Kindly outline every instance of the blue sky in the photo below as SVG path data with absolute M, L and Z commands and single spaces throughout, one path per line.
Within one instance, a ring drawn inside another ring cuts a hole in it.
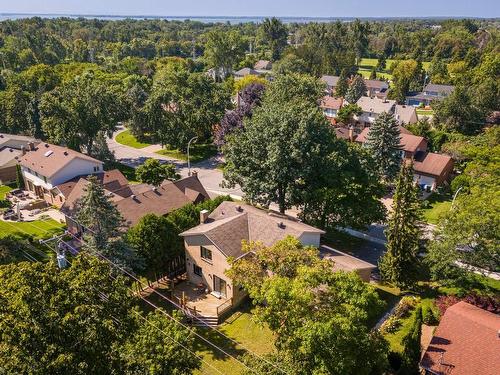
M 42 13 L 124 15 L 202 16 L 271 16 L 365 17 L 389 17 L 408 16 L 412 17 L 437 16 L 500 17 L 500 0 L 494 0 L 0 0 L 0 13 Z

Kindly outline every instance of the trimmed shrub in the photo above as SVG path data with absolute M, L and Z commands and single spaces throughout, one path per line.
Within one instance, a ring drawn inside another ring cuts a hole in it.
M 382 324 L 380 328 L 380 332 L 383 334 L 392 333 L 396 332 L 401 325 L 401 322 L 399 318 L 394 315 L 392 315 Z
M 435 325 L 439 322 L 438 321 L 431 307 L 426 305 L 426 306 L 423 307 L 422 312 L 422 319 L 424 324 L 429 325 Z

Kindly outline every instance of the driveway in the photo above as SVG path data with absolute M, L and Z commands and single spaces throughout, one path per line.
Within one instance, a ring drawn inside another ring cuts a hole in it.
M 115 139 L 117 134 L 125 130 L 122 126 L 114 133 L 112 138 L 107 138 L 108 147 L 115 155 L 116 160 L 124 164 L 135 168 L 144 163 L 148 158 L 153 158 L 175 164 L 179 173 L 184 177 L 188 176 L 187 162 L 171 158 L 170 157 L 157 154 L 153 151 L 161 149 L 160 145 L 153 145 L 140 149 L 135 148 L 118 143 Z M 220 164 L 220 160 L 217 156 L 191 165 L 191 171 L 196 171 L 201 182 L 209 194 L 214 195 L 228 194 L 237 199 L 241 199 L 243 193 L 238 185 L 233 189 L 222 188 L 220 185 L 223 180 L 223 176 L 222 171 L 216 168 Z

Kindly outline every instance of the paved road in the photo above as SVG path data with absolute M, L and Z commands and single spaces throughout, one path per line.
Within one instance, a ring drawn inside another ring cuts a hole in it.
M 187 162 L 182 161 L 154 153 L 153 150 L 158 149 L 159 146 L 153 145 L 142 149 L 138 149 L 118 143 L 115 139 L 116 135 L 125 130 L 122 126 L 107 141 L 109 149 L 114 152 L 116 159 L 120 162 L 134 168 L 142 164 L 149 158 L 153 158 L 170 162 L 175 164 L 180 174 L 184 177 L 188 175 Z M 221 163 L 217 156 L 216 157 L 191 165 L 191 170 L 197 172 L 200 180 L 208 192 L 215 195 L 228 194 L 236 198 L 240 198 L 244 195 L 238 185 L 233 189 L 222 188 L 220 185 L 223 180 L 222 171 L 216 168 Z

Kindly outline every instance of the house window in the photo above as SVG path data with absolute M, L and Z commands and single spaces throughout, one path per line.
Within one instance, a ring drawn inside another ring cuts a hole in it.
M 44 182 L 47 183 L 47 178 L 44 176 L 43 175 Z
M 212 251 L 204 247 L 201 247 L 201 258 L 206 259 L 204 260 L 212 261 Z
M 193 270 L 194 274 L 199 275 L 197 276 L 202 276 L 202 268 L 195 264 L 193 264 Z
M 94 172 L 100 171 L 99 170 L 99 166 L 95 166 L 97 167 L 94 167 Z

